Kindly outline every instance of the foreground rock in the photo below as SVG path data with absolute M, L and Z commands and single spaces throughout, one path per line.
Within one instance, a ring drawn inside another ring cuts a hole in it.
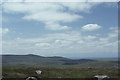
M 98 80 L 108 79 L 111 78 L 105 75 L 97 75 L 93 77 L 98 78 Z
M 37 80 L 37 78 L 33 77 L 29 77 L 25 80 Z

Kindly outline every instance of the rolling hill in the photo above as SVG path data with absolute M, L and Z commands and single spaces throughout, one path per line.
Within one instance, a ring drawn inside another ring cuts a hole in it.
M 86 59 L 71 59 L 63 57 L 56 56 L 50 57 L 46 57 L 30 54 L 26 55 L 2 55 L 2 60 L 3 66 L 53 66 L 57 67 L 58 65 L 58 67 L 62 66 L 69 67 L 73 66 L 82 67 L 114 67 L 117 63 L 117 61 L 112 61 L 112 62 L 111 64 L 111 60 L 103 61 L 105 60 Z M 106 65 L 108 66 L 103 66 Z

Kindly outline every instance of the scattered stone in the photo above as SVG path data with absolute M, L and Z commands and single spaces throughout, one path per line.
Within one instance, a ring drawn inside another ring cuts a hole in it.
M 37 80 L 37 78 L 33 77 L 29 77 L 25 80 Z
M 36 70 L 36 73 L 39 75 L 43 74 L 42 73 L 42 71 L 40 70 Z
M 105 75 L 97 75 L 93 77 L 98 78 L 98 80 L 107 79 L 111 78 Z

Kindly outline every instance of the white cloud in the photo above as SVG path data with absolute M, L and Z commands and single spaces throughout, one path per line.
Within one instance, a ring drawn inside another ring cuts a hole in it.
M 85 41 L 81 40 L 77 42 L 80 44 L 83 44 L 84 42 Z
M 96 38 L 96 36 L 93 36 L 89 35 L 84 38 L 87 40 L 92 40 Z
M 88 24 L 84 26 L 83 25 L 82 30 L 89 31 L 93 31 L 101 28 L 101 26 L 97 24 Z
M 58 45 L 58 47 L 66 47 L 71 46 L 72 43 L 73 45 L 73 41 L 69 40 L 55 40 L 55 45 Z
M 103 41 L 108 41 L 110 39 L 106 38 L 101 38 L 98 40 Z
M 68 26 L 62 26 L 58 23 L 49 23 L 51 22 L 47 23 L 45 27 L 46 29 L 55 30 L 67 30 L 72 28 Z
M 46 25 L 46 29 L 53 30 L 67 30 L 71 28 L 66 25 L 61 25 L 61 23 L 72 22 L 82 18 L 84 17 L 79 14 L 74 13 L 77 12 L 90 12 L 91 8 L 99 4 L 97 3 L 5 3 L 1 6 L 3 6 L 3 11 L 7 13 L 11 13 L 13 14 L 18 13 L 22 13 L 25 15 L 22 18 L 26 20 L 33 20 L 37 21 L 42 22 Z
M 35 20 L 43 22 L 70 22 L 74 21 L 78 19 L 81 19 L 83 17 L 75 14 L 72 14 L 64 12 L 54 11 L 43 11 L 41 12 L 40 12 L 28 15 L 27 15 L 22 18 L 29 20 Z
M 66 8 L 67 6 L 70 11 L 79 12 L 77 11 L 82 12 L 86 12 L 84 13 L 88 12 L 86 13 L 90 12 L 91 8 L 95 7 L 97 5 L 101 3 L 78 3 L 80 2 L 76 3 L 75 2 L 73 3 L 63 3 L 63 4 Z
M 109 28 L 113 31 L 112 32 L 108 34 L 109 38 L 113 38 L 118 37 L 118 31 L 117 27 L 112 27 L 114 28 Z
M 2 0 L 2 2 L 119 2 L 119 0 Z
M 116 42 L 117 40 L 112 37 L 113 38 L 109 38 L 109 32 L 108 34 L 107 32 L 105 37 L 99 36 L 99 37 L 95 35 L 84 35 L 82 34 L 81 36 L 81 32 L 75 31 L 71 32 L 73 31 L 66 31 L 68 32 L 60 33 L 49 34 L 45 34 L 41 37 L 37 38 L 16 38 L 15 40 L 11 40 L 3 41 L 3 53 L 9 53 L 7 52 L 14 53 L 34 53 L 42 55 L 58 55 L 59 53 L 64 54 L 70 54 L 85 53 L 90 54 L 97 53 L 99 49 L 99 53 L 105 53 L 105 52 L 107 53 L 112 52 L 116 53 L 117 51 L 117 46 Z M 43 49 L 48 49 L 46 50 Z
M 4 28 L 0 27 L 0 55 L 2 52 L 2 35 L 4 35 L 8 33 L 9 31 L 9 29 L 8 28 Z
M 36 43 L 35 46 L 43 48 L 47 48 L 51 46 L 50 45 L 49 43 Z
M 118 46 L 118 41 L 113 42 L 109 43 L 108 43 L 103 46 L 109 46 L 107 47 L 111 46 L 115 46 L 114 47 Z
M 88 2 L 119 2 L 119 0 L 88 0 Z
M 118 27 L 111 27 L 108 29 L 113 30 L 118 30 Z
M 0 34 L 6 34 L 10 31 L 9 30 L 8 28 L 0 28 Z

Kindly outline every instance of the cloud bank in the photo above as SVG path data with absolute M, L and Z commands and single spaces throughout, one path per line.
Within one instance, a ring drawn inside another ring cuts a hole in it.
M 93 9 L 93 7 L 98 5 L 101 3 L 4 3 L 3 6 L 3 11 L 10 14 L 22 13 L 25 15 L 22 18 L 26 20 L 30 20 L 37 21 L 41 22 L 45 24 L 45 28 L 51 30 L 67 30 L 71 28 L 67 25 L 62 25 L 62 23 L 68 23 L 73 22 L 77 20 L 81 20 L 83 17 L 82 15 L 78 14 L 76 14 L 76 12 L 89 13 L 92 7 Z
M 77 30 L 72 26 L 66 24 L 73 23 L 76 21 L 80 21 L 83 20 L 85 16 L 81 15 L 84 14 L 90 14 L 92 9 L 92 8 L 97 6 L 102 3 L 5 3 L 1 6 L 3 6 L 3 12 L 9 14 L 22 14 L 22 15 L 21 19 L 25 21 L 33 21 L 44 24 L 43 26 L 44 28 L 43 30 L 47 32 L 45 34 L 41 34 L 41 31 L 39 34 L 43 35 L 42 36 L 34 37 L 28 37 L 27 36 L 23 34 L 23 35 L 27 37 L 20 37 L 22 36 L 18 35 L 11 40 L 3 40 L 3 53 L 14 53 L 21 54 L 34 53 L 45 56 L 58 55 L 70 56 L 75 55 L 82 56 L 83 54 L 86 56 L 95 55 L 99 56 L 108 55 L 114 55 L 118 50 L 118 39 L 117 41 L 118 35 L 118 29 L 114 27 L 111 27 L 105 34 L 103 33 L 95 33 L 93 32 L 98 31 L 101 29 L 103 30 L 105 26 L 101 26 L 101 24 L 86 24 L 82 26 L 76 25 L 79 26 L 78 30 Z M 1 33 L 6 34 L 4 37 L 7 36 L 11 37 L 10 36 L 10 35 L 6 33 L 12 33 L 11 29 L 7 28 L 0 28 L 3 32 Z M 31 35 L 34 33 L 30 33 Z M 33 25 L 32 29 L 34 27 Z

